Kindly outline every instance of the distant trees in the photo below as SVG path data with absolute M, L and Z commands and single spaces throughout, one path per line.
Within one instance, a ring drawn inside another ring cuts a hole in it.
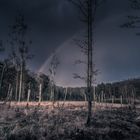
M 140 97 L 140 79 L 132 79 L 128 80 L 114 83 L 108 83 L 106 84 L 104 83 L 97 85 L 96 90 L 96 97 L 98 102 L 111 102 L 112 97 L 114 97 L 114 103 L 120 103 L 120 98 L 122 99 L 122 103 L 125 104 L 134 105 Z M 22 100 L 29 101 L 38 101 L 39 99 L 39 84 L 41 83 L 42 85 L 41 100 L 45 101 L 49 101 L 51 97 L 50 86 L 50 80 L 48 76 L 44 74 L 39 74 L 41 80 L 39 82 L 38 79 L 38 75 L 35 73 L 28 71 L 26 71 L 26 79 L 24 83 L 25 83 L 25 96 Z M 2 80 L 0 99 L 4 101 L 10 101 L 15 100 L 16 96 L 15 92 L 16 90 L 16 77 L 17 71 L 15 66 L 9 61 L 7 61 Z M 66 100 L 69 101 L 85 101 L 85 97 L 83 93 L 85 91 L 86 87 L 72 88 L 68 87 L 67 90 L 67 96 Z M 65 91 L 66 89 L 62 87 L 59 87 L 55 85 L 55 90 L 57 90 L 57 94 L 54 94 L 54 99 L 57 101 L 63 101 L 65 97 Z M 2 67 L 0 67 L 0 78 L 1 76 Z M 6 62 L 0 62 L 0 66 L 2 65 Z M 104 101 L 101 100 L 104 99 Z
M 121 102 L 130 106 L 131 107 L 135 107 L 136 99 L 139 99 L 140 97 L 140 87 L 139 89 L 140 83 L 140 79 L 130 79 L 128 80 L 123 81 L 119 82 L 113 83 L 102 84 L 104 83 L 97 85 L 96 90 L 98 100 L 99 102 L 99 96 L 101 96 L 102 92 L 106 98 L 106 100 L 107 102 L 111 102 L 112 97 L 117 100 L 114 100 L 114 103 L 119 103 Z
M 39 74 L 40 80 L 39 82 L 38 77 L 39 76 L 35 73 L 26 70 L 25 73 L 26 76 L 24 80 L 24 94 L 25 94 L 23 98 L 21 99 L 24 101 L 28 101 L 26 102 L 33 101 L 38 101 L 39 99 L 39 88 L 40 82 L 42 85 L 42 90 L 41 100 L 50 100 L 50 95 L 48 91 L 49 89 L 49 77 L 47 75 L 43 74 Z M 2 67 L 0 67 L 0 77 L 2 79 L 1 88 L 0 100 L 2 100 L 6 102 L 15 100 L 17 101 L 16 89 L 17 87 L 16 83 L 17 77 L 17 70 L 15 65 L 13 65 L 9 60 L 6 64 L 3 75 L 3 77 L 1 72 L 3 69 L 3 64 L 6 62 L 0 62 L 0 66 L 2 65 Z
M 135 13 L 131 14 L 128 15 L 126 20 L 121 26 L 122 28 L 133 29 L 134 29 L 134 32 L 135 30 L 137 36 L 140 36 L 140 30 L 137 29 L 140 29 L 140 14 L 139 16 L 140 8 L 140 0 L 128 0 L 128 1 L 130 5 L 131 10 L 135 11 Z M 134 87 L 132 89 L 132 85 L 126 85 L 123 89 L 124 94 L 128 93 L 127 94 L 127 102 L 130 103 L 130 100 L 133 100 L 134 107 L 135 105 L 135 99 L 136 91 Z M 131 90 L 130 88 L 131 86 Z
M 1 64 L 0 71 L 0 91 L 1 95 L 0 93 L 0 97 L 3 101 L 4 98 L 7 98 L 8 90 L 9 87 L 13 89 L 12 90 L 14 89 L 15 77 L 16 72 L 15 68 L 9 60 L 5 60 L 0 62 L 1 63 L 0 66 Z

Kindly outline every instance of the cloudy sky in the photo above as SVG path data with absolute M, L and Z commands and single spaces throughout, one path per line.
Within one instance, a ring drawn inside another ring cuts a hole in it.
M 26 22 L 30 29 L 28 35 L 33 42 L 32 46 L 30 48 L 31 52 L 36 56 L 34 58 L 29 64 L 30 69 L 47 73 L 48 66 L 52 55 L 54 51 L 57 55 L 59 59 L 60 64 L 57 70 L 56 81 L 58 85 L 69 86 L 80 86 L 85 84 L 82 81 L 73 79 L 73 73 L 79 73 L 83 75 L 85 71 L 85 66 L 80 66 L 74 65 L 74 61 L 78 59 L 83 59 L 85 58 L 76 45 L 74 44 L 73 39 L 81 37 L 85 26 L 78 20 L 78 12 L 76 8 L 70 3 L 66 0 L 4 0 L 0 0 L 0 40 L 4 40 L 4 45 L 6 48 L 6 52 L 1 54 L 0 53 L 2 60 L 9 50 L 9 46 L 6 41 L 8 38 L 8 34 L 9 30 L 8 26 L 14 24 L 14 19 L 18 12 L 18 11 L 22 11 L 24 13 Z M 127 20 L 126 16 L 131 15 L 138 13 L 138 11 L 133 11 L 130 7 L 129 0 L 111 0 L 107 0 L 99 7 L 96 19 L 96 27 L 94 31 L 95 46 L 94 47 L 94 62 L 99 70 L 100 72 L 96 79 L 98 83 L 103 82 L 111 82 L 130 78 L 139 77 L 140 73 L 140 57 L 139 53 L 140 51 L 140 38 L 134 34 L 138 31 L 131 29 L 123 29 L 118 27 Z

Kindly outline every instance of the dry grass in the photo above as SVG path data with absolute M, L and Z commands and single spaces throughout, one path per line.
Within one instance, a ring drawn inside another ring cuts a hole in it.
M 74 104 L 74 106 L 70 104 L 69 106 L 62 106 L 63 104 L 56 105 L 54 108 L 46 106 L 30 106 L 26 109 L 25 106 L 18 106 L 9 108 L 9 106 L 5 105 L 1 105 L 0 112 L 0 140 L 80 140 L 136 140 L 140 140 L 140 119 L 138 119 L 139 113 L 134 112 L 127 109 L 99 110 L 93 113 L 92 122 L 90 127 L 85 127 L 85 121 L 87 112 L 84 105 L 76 106 L 81 103 Z
M 44 101 L 39 104 L 41 105 L 40 106 L 48 108 L 52 107 L 52 105 L 55 107 L 61 106 L 65 106 L 67 108 L 78 108 L 76 107 L 81 108 L 86 108 L 87 106 L 87 102 L 83 101 L 64 101 L 66 102 L 60 101 L 51 102 L 49 101 Z M 115 104 L 109 103 L 97 103 L 96 101 L 95 106 L 98 108 L 119 108 L 122 106 L 120 105 L 122 104 L 117 104 L 113 103 Z M 15 101 L 12 102 L 8 103 L 10 102 L 5 103 L 8 105 L 10 104 L 10 106 L 15 107 L 25 107 L 27 106 L 27 102 L 13 102 Z M 38 105 L 39 103 L 37 102 L 30 102 L 29 101 L 28 106 L 33 107 L 39 106 Z M 122 105 L 124 107 L 128 106 L 126 105 Z M 0 102 L 0 104 L 3 104 L 3 102 Z

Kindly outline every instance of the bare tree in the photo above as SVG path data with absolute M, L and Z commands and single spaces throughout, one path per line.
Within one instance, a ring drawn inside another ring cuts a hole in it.
M 50 100 L 54 102 L 55 98 L 54 100 L 55 96 L 54 98 L 55 94 L 54 96 L 55 92 L 55 79 L 57 68 L 60 63 L 58 57 L 54 54 L 53 54 L 49 67 L 49 72 L 50 82 L 50 86 L 51 90 L 49 91 L 51 91 Z
M 17 98 L 17 94 L 19 91 L 18 100 L 20 103 L 21 97 L 24 97 L 24 85 L 25 73 L 27 62 L 27 61 L 33 57 L 33 55 L 30 55 L 29 52 L 29 44 L 30 46 L 32 42 L 29 40 L 28 39 L 26 35 L 27 35 L 28 27 L 26 23 L 25 22 L 24 15 L 20 14 L 18 14 L 15 19 L 15 23 L 11 26 L 10 27 L 9 39 L 8 42 L 10 43 L 11 47 L 11 52 L 10 57 L 11 55 L 11 59 L 13 62 L 13 64 L 15 64 L 17 71 L 16 88 L 16 100 Z
M 37 78 L 36 76 L 37 80 L 36 78 L 38 85 L 37 83 L 38 87 L 38 106 L 40 106 L 42 99 L 42 91 L 44 82 L 43 84 L 43 78 L 41 73 L 38 73 Z
M 94 75 L 95 75 L 97 71 L 94 69 L 93 60 L 93 30 L 95 26 L 95 19 L 98 6 L 105 0 L 68 0 L 71 2 L 79 9 L 81 16 L 80 15 L 80 20 L 84 23 L 85 23 L 87 28 L 85 38 L 81 41 L 79 42 L 78 40 L 77 44 L 81 47 L 83 53 L 87 55 L 87 62 L 83 62 L 87 64 L 87 70 L 86 77 L 83 77 L 76 74 L 74 74 L 74 78 L 78 78 L 82 79 L 86 81 L 87 87 L 86 93 L 88 104 L 88 112 L 86 124 L 89 126 L 91 121 L 92 101 L 92 84 L 94 79 Z M 80 62 L 84 63 L 81 61 L 78 62 L 82 63 Z

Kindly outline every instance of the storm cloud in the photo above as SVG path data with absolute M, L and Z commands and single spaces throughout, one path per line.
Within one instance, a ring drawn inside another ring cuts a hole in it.
M 55 51 L 60 58 L 61 64 L 58 69 L 56 80 L 59 85 L 68 86 L 75 86 L 84 85 L 83 81 L 79 81 L 72 78 L 72 74 L 77 72 L 84 73 L 85 69 L 81 66 L 73 66 L 74 61 L 82 55 L 80 51 L 75 44 L 72 45 L 73 38 L 79 37 L 79 32 L 83 31 L 85 28 L 84 24 L 79 21 L 78 16 L 78 12 L 76 8 L 70 3 L 66 0 L 11 0 L 0 0 L 0 39 L 4 40 L 4 44 L 8 51 L 8 46 L 6 42 L 8 35 L 8 26 L 12 24 L 16 15 L 18 11 L 22 11 L 24 13 L 26 22 L 29 24 L 30 30 L 28 36 L 32 39 L 33 43 L 30 49 L 35 56 L 35 57 L 30 63 L 30 68 L 35 71 L 39 71 L 43 67 L 42 72 L 47 73 L 48 64 L 51 57 L 51 54 Z M 138 77 L 140 73 L 140 61 L 139 63 L 140 55 L 139 56 L 140 48 L 140 41 L 139 37 L 135 36 L 135 30 L 129 29 L 123 29 L 119 27 L 126 19 L 126 15 L 136 14 L 130 7 L 128 0 L 117 0 L 108 0 L 99 7 L 96 19 L 96 27 L 94 31 L 94 35 L 95 43 L 94 48 L 95 52 L 94 59 L 96 66 L 100 71 L 100 73 L 97 77 L 97 83 L 121 80 L 129 78 Z M 5 57 L 2 54 L 1 57 Z

